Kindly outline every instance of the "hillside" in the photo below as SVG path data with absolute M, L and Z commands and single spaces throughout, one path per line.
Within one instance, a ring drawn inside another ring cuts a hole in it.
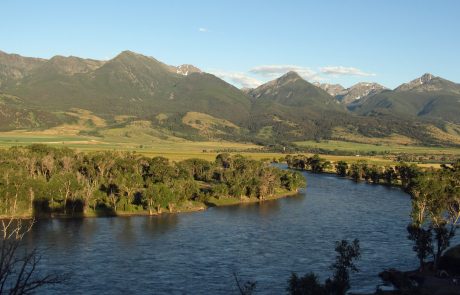
M 43 59 L 37 58 L 24 57 L 16 54 L 8 54 L 0 50 L 0 87 L 2 87 L 6 84 L 14 82 L 21 79 L 27 75 L 35 68 L 41 65 L 47 61 Z
M 358 103 L 352 106 L 352 110 L 357 114 L 361 115 L 394 114 L 415 119 L 423 119 L 445 121 L 455 123 L 460 123 L 460 85 L 430 74 L 426 74 L 406 84 L 404 84 L 391 91 L 384 91 Z
M 281 138 L 285 139 L 306 137 L 310 138 L 325 137 L 330 130 L 322 124 L 328 122 L 322 118 L 338 118 L 348 116 L 346 109 L 341 105 L 330 95 L 325 91 L 308 82 L 303 79 L 295 72 L 289 72 L 281 77 L 262 85 L 257 88 L 250 91 L 249 94 L 252 98 L 253 102 L 249 125 L 251 131 L 255 133 L 262 139 L 268 139 Z
M 460 143 L 460 99 L 460 85 L 431 75 L 425 75 L 394 90 L 388 90 L 375 83 L 359 83 L 345 90 L 341 85 L 311 84 L 293 71 L 253 89 L 238 89 L 213 75 L 204 72 L 192 65 L 170 66 L 150 57 L 126 50 L 110 60 L 101 61 L 76 57 L 55 56 L 50 59 L 31 58 L 0 52 L 0 131 L 23 130 L 87 136 L 106 137 L 118 130 L 145 129 L 141 133 L 161 140 L 168 138 L 194 140 L 224 140 L 270 144 L 306 140 L 334 139 L 361 142 L 395 142 L 417 144 L 430 144 L 455 145 Z
M 185 113 L 189 111 L 199 111 L 218 116 L 239 123 L 247 117 L 250 102 L 247 97 L 234 87 L 211 75 L 195 71 L 187 75 L 177 74 L 168 66 L 152 58 L 126 51 L 105 63 L 71 57 L 54 57 L 34 69 L 27 75 L 15 83 L 8 83 L 2 87 L 2 91 L 19 97 L 32 107 L 38 107 L 53 111 L 60 111 L 72 108 L 86 109 L 104 117 L 108 117 L 121 114 L 136 116 L 142 118 L 150 118 L 160 113 Z

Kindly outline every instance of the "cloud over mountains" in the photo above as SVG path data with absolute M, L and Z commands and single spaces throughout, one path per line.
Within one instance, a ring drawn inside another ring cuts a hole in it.
M 273 64 L 271 65 L 262 65 L 254 67 L 245 72 L 232 72 L 220 70 L 210 70 L 209 72 L 239 87 L 248 88 L 254 88 L 268 81 L 279 77 L 288 72 L 292 71 L 296 72 L 304 79 L 310 82 L 327 82 L 329 77 L 344 77 L 349 76 L 372 77 L 377 75 L 374 73 L 370 73 L 354 67 L 336 66 L 326 66 L 315 69 L 308 67 L 296 65 L 283 65 Z
M 357 76 L 366 76 L 364 77 L 372 76 L 376 76 L 376 74 L 375 73 L 371 73 L 365 72 L 357 68 L 352 67 L 336 66 L 328 66 L 324 67 L 319 67 L 320 72 L 329 75 L 333 75 L 340 76 L 338 75 Z

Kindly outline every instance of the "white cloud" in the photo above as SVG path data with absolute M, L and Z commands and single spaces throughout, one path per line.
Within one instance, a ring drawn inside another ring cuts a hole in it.
M 335 66 L 325 66 L 327 67 L 323 67 L 319 68 L 321 72 L 328 75 L 341 76 L 366 76 L 364 77 L 372 76 L 376 76 L 376 74 L 372 73 L 368 73 L 361 70 L 353 67 Z
M 230 83 L 241 87 L 248 88 L 254 88 L 259 86 L 263 83 L 262 82 L 244 73 L 240 72 L 235 72 L 215 71 L 211 71 L 211 73 L 224 80 Z
M 209 32 L 209 30 L 207 28 L 201 27 L 197 29 L 199 30 L 197 31 L 204 33 Z
M 327 83 L 331 77 L 337 77 L 337 78 L 349 76 L 358 76 L 362 77 L 377 76 L 373 73 L 368 73 L 354 67 L 334 66 L 329 66 L 313 68 L 295 65 L 262 65 L 251 68 L 248 72 L 230 72 L 219 70 L 209 71 L 211 73 L 224 80 L 238 87 L 255 88 L 266 82 L 280 77 L 288 72 L 293 71 L 299 74 L 304 79 L 311 82 L 316 82 Z
M 251 69 L 250 68 L 250 72 L 264 77 L 272 78 L 276 78 L 290 71 L 295 71 L 303 78 L 310 81 L 319 81 L 324 79 L 318 75 L 317 72 L 308 67 L 305 67 L 293 65 L 261 65 L 263 66 L 258 66 Z

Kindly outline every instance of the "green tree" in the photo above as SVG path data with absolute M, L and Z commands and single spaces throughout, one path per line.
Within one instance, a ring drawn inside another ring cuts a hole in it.
M 156 195 L 157 207 L 157 212 L 161 214 L 161 208 L 168 208 L 170 212 L 171 211 L 173 210 L 172 204 L 176 201 L 175 195 L 174 194 L 168 186 L 164 184 L 154 184 L 152 190 L 152 191 L 155 197 Z
M 372 183 L 377 184 L 379 183 L 383 173 L 381 167 L 374 165 L 371 166 L 367 168 L 369 169 L 365 172 L 368 174 L 369 178 L 372 182 Z
M 337 175 L 344 177 L 347 175 L 348 168 L 348 164 L 344 161 L 340 160 L 342 161 L 338 161 L 335 166 Z
M 394 168 L 390 166 L 386 166 L 384 169 L 383 176 L 384 179 L 386 184 L 391 185 L 397 180 L 397 174 Z
M 57 174 L 53 175 L 49 182 L 50 183 L 49 187 L 50 191 L 49 192 L 51 196 L 51 205 L 54 209 L 54 201 L 58 201 L 61 205 L 60 206 L 63 210 L 64 214 L 67 214 L 68 210 L 66 210 L 70 207 L 73 214 L 75 209 L 74 202 L 77 196 L 77 192 L 79 191 L 81 187 L 74 173 L 65 173 L 63 174 Z
M 215 184 L 211 187 L 212 195 L 217 198 L 225 197 L 228 196 L 229 192 L 229 188 L 228 188 L 227 184 L 223 183 L 219 183 Z
M 418 256 L 419 262 L 420 270 L 423 270 L 426 259 L 433 254 L 432 235 L 431 228 L 425 229 L 419 225 L 414 224 L 410 224 L 407 228 L 408 234 L 408 239 L 414 242 L 413 250 L 417 253 L 417 258 Z
M 412 188 L 413 185 L 415 185 L 415 180 L 420 174 L 420 169 L 414 164 L 409 165 L 403 162 L 400 162 L 396 167 L 396 171 L 398 172 L 403 190 L 410 192 Z
M 131 206 L 134 200 L 135 193 L 142 189 L 144 184 L 143 180 L 141 175 L 134 173 L 130 173 L 128 174 L 124 173 L 120 173 L 115 181 L 118 185 L 121 196 L 124 198 L 124 210 L 127 211 L 131 210 Z
M 280 176 L 281 184 L 282 186 L 290 191 L 295 191 L 299 189 L 301 187 L 306 185 L 306 180 L 304 176 L 300 173 L 299 172 L 283 171 L 283 173 L 281 177 Z
M 363 161 L 364 160 L 360 160 L 356 163 L 351 164 L 349 171 L 349 175 L 353 180 L 357 182 L 362 180 L 364 178 L 365 172 L 367 169 L 367 162 Z
M 323 158 L 322 159 L 319 155 L 315 154 L 307 159 L 307 165 L 310 166 L 311 171 L 314 173 L 321 173 L 325 170 L 330 168 L 331 167 L 331 163 Z
M 409 188 L 410 186 L 410 193 L 412 197 L 412 211 L 411 213 L 413 226 L 420 228 L 426 227 L 425 231 L 433 231 L 436 244 L 433 252 L 435 265 L 437 267 L 443 252 L 447 249 L 450 244 L 450 240 L 454 237 L 460 214 L 460 197 L 458 185 L 458 172 L 455 168 L 451 169 L 444 168 L 438 171 L 432 169 L 423 173 L 418 172 L 416 177 L 410 180 Z M 414 237 L 423 237 L 421 234 Z M 422 242 L 415 240 L 416 244 Z
M 325 284 L 326 290 L 332 291 L 331 294 L 344 295 L 350 288 L 350 272 L 357 272 L 359 271 L 355 264 L 355 260 L 359 258 L 361 254 L 359 240 L 356 239 L 351 243 L 345 240 L 336 243 L 335 251 L 337 252 L 336 261 L 332 266 L 332 268 L 334 271 L 332 279 L 328 279 Z

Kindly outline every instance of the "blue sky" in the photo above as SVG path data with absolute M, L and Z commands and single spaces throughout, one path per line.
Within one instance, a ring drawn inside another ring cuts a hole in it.
M 307 80 L 341 84 L 347 86 L 360 81 L 376 81 L 390 88 L 429 72 L 460 83 L 460 1 L 389 0 L 285 1 L 266 0 L 162 1 L 86 1 L 45 1 L 1 0 L 0 50 L 23 55 L 49 58 L 54 55 L 70 55 L 99 59 L 109 59 L 126 49 L 154 57 L 168 64 L 177 65 L 187 63 L 193 64 L 204 70 L 215 74 L 238 86 L 253 86 L 274 78 L 289 70 L 296 70 Z

